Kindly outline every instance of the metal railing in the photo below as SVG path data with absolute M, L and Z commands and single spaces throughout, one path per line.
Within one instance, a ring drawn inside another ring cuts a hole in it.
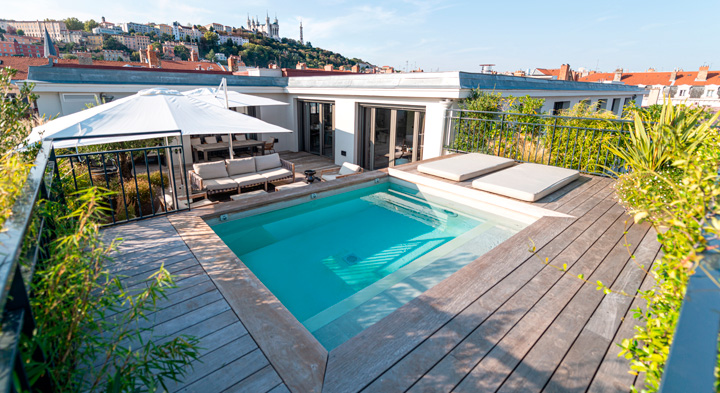
M 631 122 L 626 120 L 575 117 L 450 109 L 447 114 L 444 138 L 444 147 L 446 151 L 459 152 L 477 152 L 510 158 L 522 162 L 537 163 L 575 169 L 585 173 L 609 177 L 622 170 L 622 164 L 605 146 L 609 145 L 620 146 L 627 142 Z
M 105 225 L 113 225 L 125 222 L 134 221 L 189 209 L 189 193 L 183 146 L 178 145 L 163 146 L 58 155 L 57 159 L 63 184 L 69 196 L 71 192 L 94 186 L 101 187 L 115 192 L 106 198 L 107 218 Z
M 23 391 L 30 391 L 30 385 L 24 367 L 19 347 L 21 335 L 32 338 L 34 332 L 35 324 L 30 304 L 29 286 L 36 266 L 48 258 L 47 245 L 51 242 L 52 230 L 41 215 L 36 214 L 45 201 L 64 201 L 58 169 L 55 163 L 54 149 L 49 141 L 42 145 L 21 192 L 14 203 L 11 216 L 7 219 L 0 233 L 0 279 L 3 289 L 0 293 L 0 305 L 3 311 L 0 341 L 0 392 L 16 392 L 18 387 Z M 46 375 L 33 384 L 34 389 L 41 391 L 52 391 L 50 378 Z M 31 356 L 42 362 L 44 358 L 43 353 L 39 350 Z

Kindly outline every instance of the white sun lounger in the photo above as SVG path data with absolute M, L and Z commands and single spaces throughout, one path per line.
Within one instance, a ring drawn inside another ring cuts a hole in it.
M 483 154 L 477 153 L 462 154 L 463 155 L 422 164 L 416 168 L 419 172 L 448 179 L 454 181 L 462 181 L 470 179 L 514 165 L 515 161 L 511 159 Z
M 579 172 L 575 170 L 539 164 L 525 163 L 484 176 L 473 181 L 471 187 L 481 190 L 506 196 L 521 200 L 533 202 L 542 198 L 561 188 L 579 177 Z

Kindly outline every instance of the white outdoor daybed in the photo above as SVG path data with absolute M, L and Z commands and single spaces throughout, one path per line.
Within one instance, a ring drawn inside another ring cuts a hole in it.
M 534 202 L 572 182 L 579 177 L 579 172 L 575 170 L 539 164 L 525 163 L 480 177 L 472 182 L 472 187 L 481 190 L 506 196 L 525 201 Z
M 470 153 L 454 157 L 418 165 L 417 170 L 422 173 L 440 177 L 454 181 L 464 181 L 514 165 L 515 161 L 511 159 L 478 153 Z

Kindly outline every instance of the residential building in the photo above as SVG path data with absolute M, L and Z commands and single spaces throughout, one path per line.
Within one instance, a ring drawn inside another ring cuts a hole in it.
M 123 51 L 119 50 L 104 50 L 102 51 L 103 55 L 103 59 L 109 61 L 129 61 L 130 59 L 128 55 Z
M 85 41 L 84 37 L 83 32 L 78 30 L 69 30 L 63 33 L 62 43 L 63 42 L 80 44 Z
M 198 41 L 202 37 L 203 33 L 201 32 L 193 26 L 181 26 L 178 22 L 174 22 L 172 26 L 172 34 L 176 41 L 185 40 L 186 37 L 190 37 L 191 41 Z
M 217 32 L 224 32 L 225 30 L 224 25 L 216 23 L 211 23 L 209 24 L 204 26 L 207 30 L 211 30 Z
M 42 38 L 36 37 L 25 36 L 13 35 L 5 33 L 4 36 L 6 41 L 16 41 L 20 44 L 42 44 Z
M 171 25 L 165 24 L 160 24 L 158 25 L 153 26 L 158 29 L 160 33 L 160 35 L 165 34 L 173 36 L 173 29 Z
M 99 27 L 99 26 L 92 29 L 92 33 L 95 34 L 100 34 L 117 35 L 121 35 L 123 34 L 123 30 L 119 27 L 118 26 L 114 26 L 109 28 L 103 27 Z
M 103 28 L 114 28 L 116 24 L 109 22 L 106 21 L 104 15 L 102 18 L 101 16 L 101 21 L 98 25 Z
M 215 60 L 220 61 L 225 61 L 227 60 L 227 56 L 223 53 L 216 53 L 215 56 Z
M 579 102 L 618 102 L 640 101 L 645 89 L 618 83 L 590 83 L 461 72 L 366 74 L 344 72 L 339 75 L 284 77 L 279 69 L 251 76 L 236 75 L 213 63 L 193 62 L 175 62 L 164 60 L 155 68 L 134 68 L 134 63 L 121 70 L 93 66 L 84 68 L 81 81 L 76 71 L 66 65 L 30 67 L 27 78 L 36 81 L 35 93 L 40 97 L 37 102 L 39 114 L 67 114 L 78 105 L 77 94 L 83 94 L 90 103 L 101 93 L 120 98 L 145 88 L 149 85 L 181 90 L 217 86 L 222 78 L 226 78 L 228 86 L 232 90 L 264 96 L 289 103 L 285 106 L 262 107 L 256 113 L 260 119 L 293 130 L 292 134 L 266 135 L 277 139 L 276 150 L 305 151 L 331 158 L 337 165 L 348 161 L 372 170 L 394 165 L 393 161 L 378 159 L 372 152 L 399 146 L 413 152 L 412 159 L 429 159 L 443 154 L 448 110 L 458 107 L 458 100 L 468 96 L 475 88 L 516 96 L 527 95 L 545 100 L 542 111 L 548 112 L 559 106 L 569 106 Z M 186 67 L 196 63 L 199 70 L 176 71 L 169 68 L 179 63 Z M 402 119 L 402 126 L 390 124 L 392 119 Z M 74 95 L 66 100 L 64 95 Z M 365 120 L 375 118 L 377 122 Z
M 273 39 L 280 40 L 279 29 L 279 24 L 276 16 L 274 22 L 270 23 L 269 16 L 266 15 L 266 19 L 265 24 L 260 24 L 258 18 L 251 19 L 248 14 L 247 25 L 246 29 L 254 33 L 258 34 L 262 34 L 268 37 Z
M 47 30 L 51 38 L 55 41 L 63 42 L 67 29 L 65 23 L 61 21 L 7 21 L 7 26 L 11 26 L 17 30 L 23 30 L 24 34 L 28 36 L 42 38 L 45 30 Z
M 175 58 L 175 46 L 183 46 L 188 49 L 188 52 L 198 52 L 198 48 L 197 44 L 184 42 L 184 41 L 178 42 L 166 42 L 162 43 L 162 47 L 163 55 L 167 58 Z
M 122 35 L 116 37 L 118 41 L 133 51 L 138 51 L 147 48 L 148 45 L 150 45 L 151 41 L 149 37 L 144 35 L 134 34 L 136 35 Z
M 103 43 L 103 36 L 101 35 L 87 35 L 85 38 L 87 47 L 91 49 L 95 49 L 101 47 Z
M 38 43 L 34 44 L 21 44 L 15 40 L 10 41 L 0 41 L 0 56 L 14 56 L 37 57 L 44 57 L 44 50 L 43 45 Z
M 230 35 L 225 36 L 225 35 L 219 37 L 219 39 L 220 43 L 224 44 L 228 40 L 232 41 L 234 45 L 239 46 L 241 46 L 246 43 L 249 43 L 249 40 L 242 37 Z
M 160 32 L 159 28 L 154 27 L 147 24 L 142 24 L 131 22 L 121 23 L 120 26 L 123 32 L 128 33 L 133 32 L 143 34 L 148 34 L 152 33 L 159 34 Z
M 697 71 L 688 71 L 678 70 L 670 72 L 658 72 L 652 69 L 645 72 L 624 72 L 620 69 L 613 73 L 594 73 L 580 79 L 585 82 L 617 83 L 645 88 L 648 93 L 643 96 L 642 107 L 657 104 L 662 104 L 667 97 L 671 98 L 675 104 L 695 105 L 707 107 L 720 111 L 720 71 L 710 71 L 708 66 L 703 66 Z

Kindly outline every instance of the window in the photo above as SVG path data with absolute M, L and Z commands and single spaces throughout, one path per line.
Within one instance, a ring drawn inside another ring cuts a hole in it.
M 612 102 L 611 111 L 615 113 L 618 113 L 619 108 L 620 104 L 620 98 L 614 98 Z
M 686 90 L 679 90 L 678 95 L 679 96 L 681 97 L 686 95 Z
M 714 93 L 715 92 L 711 89 L 709 87 L 706 91 L 706 92 L 705 96 L 708 97 L 713 97 Z
M 567 109 L 570 107 L 570 101 L 558 101 L 554 103 L 553 110 L 553 115 L 559 115 L 559 114 L 562 110 Z
M 606 109 L 607 105 L 607 99 L 599 99 L 597 102 L 597 110 L 602 110 Z

